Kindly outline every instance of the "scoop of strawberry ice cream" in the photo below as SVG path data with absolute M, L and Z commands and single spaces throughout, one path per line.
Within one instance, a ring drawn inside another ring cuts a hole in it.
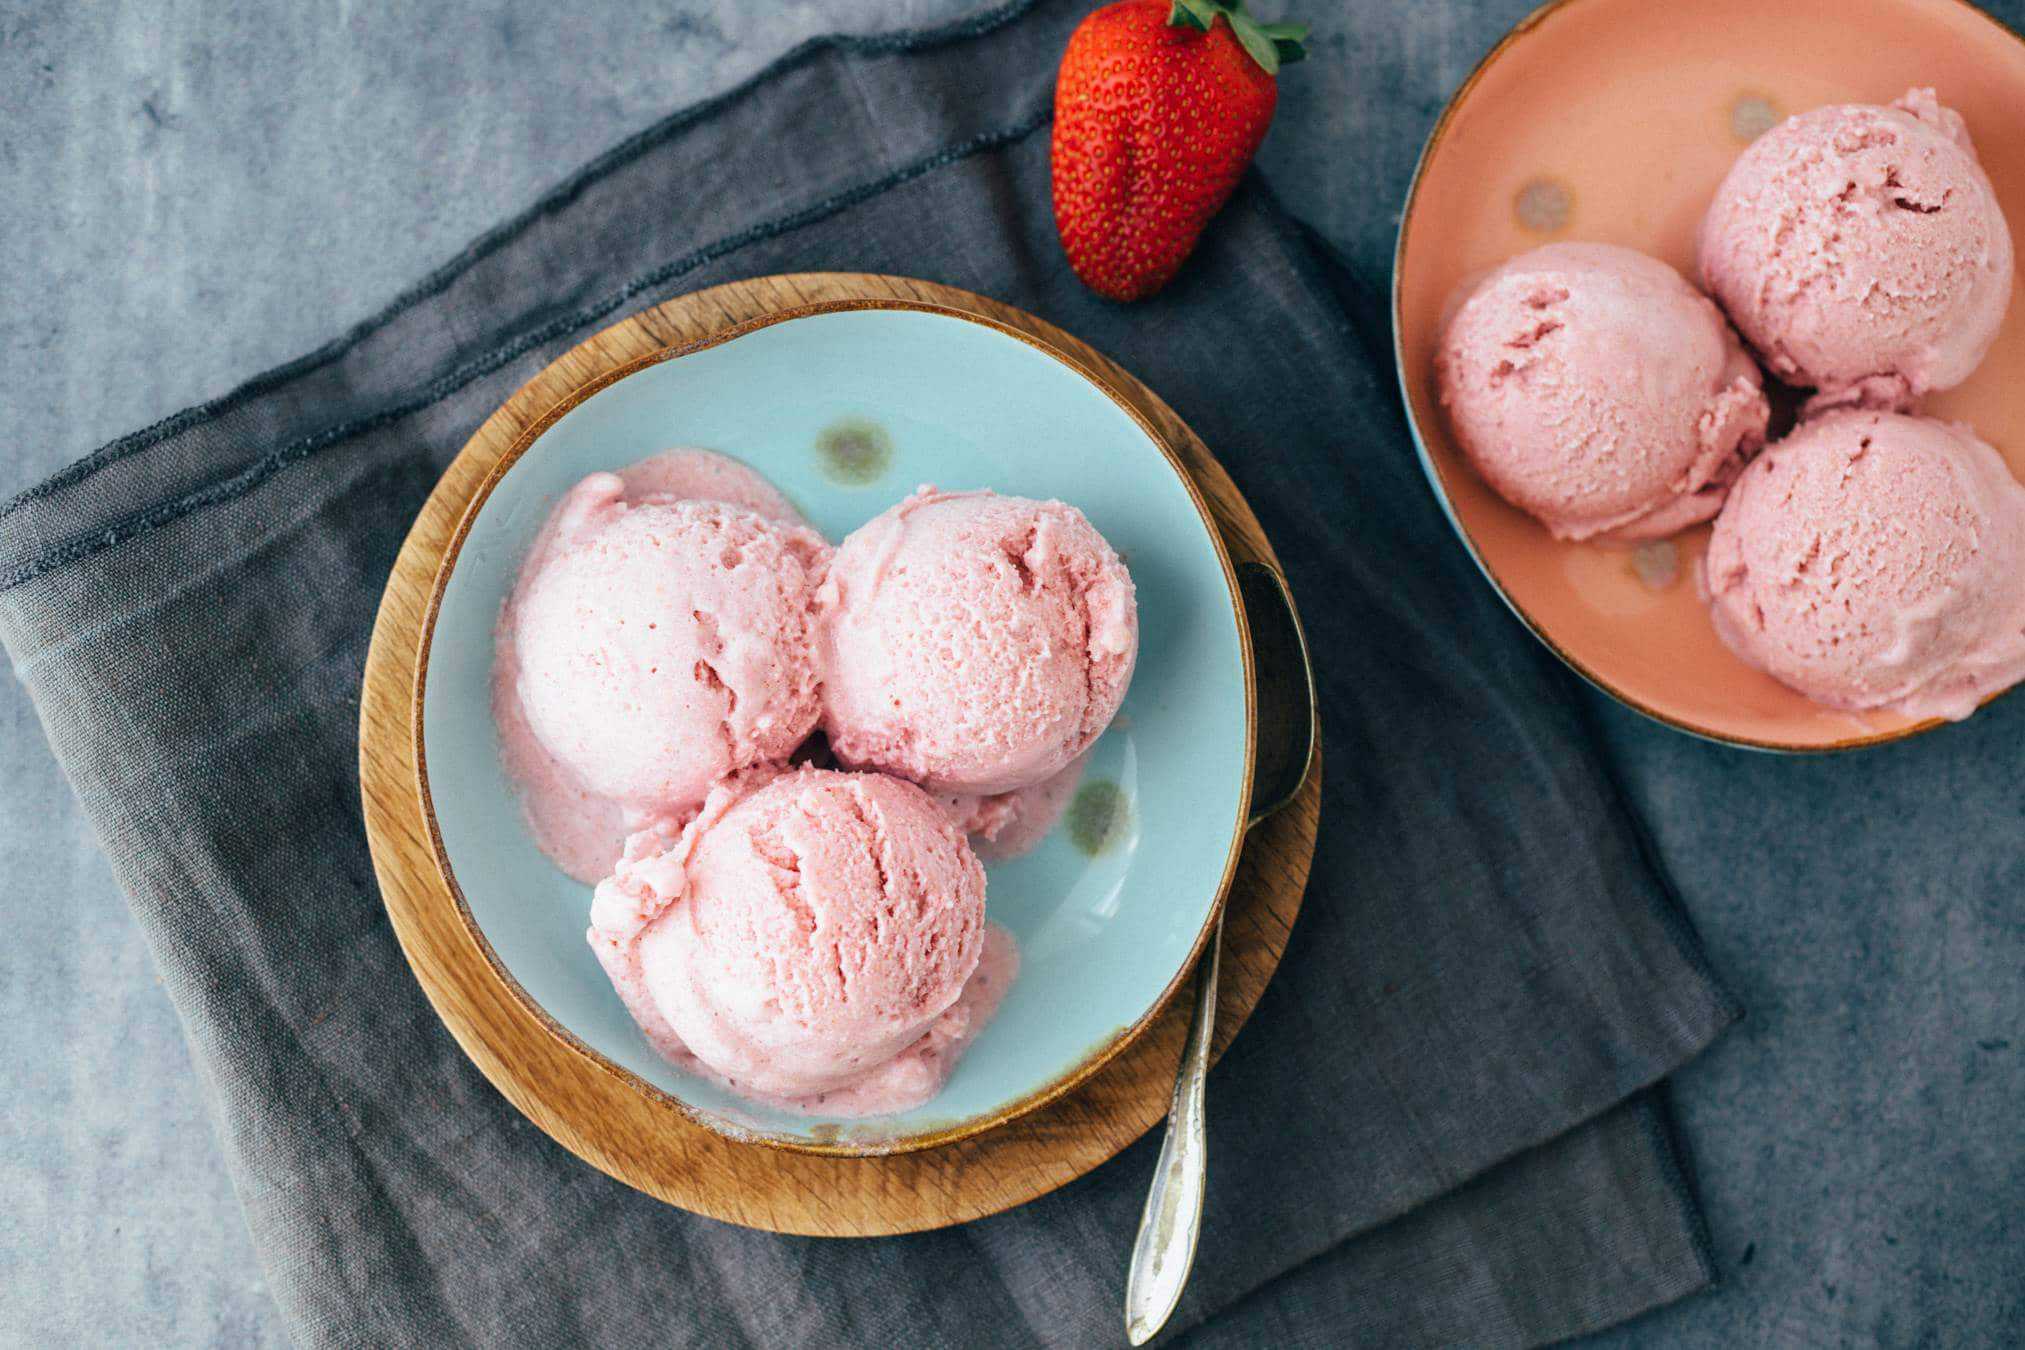
M 599 853 L 608 867 L 614 834 L 657 815 L 692 811 L 717 778 L 756 764 L 785 759 L 811 731 L 818 716 L 818 677 L 810 637 L 810 603 L 829 547 L 812 531 L 721 501 L 679 499 L 656 491 L 633 497 L 621 476 L 600 472 L 571 489 L 542 533 L 517 588 L 501 612 L 496 701 L 508 763 L 541 795 L 542 811 L 529 810 L 574 873 L 586 870 Z
M 1713 532 L 1702 575 L 1717 632 L 1739 657 L 1824 705 L 1849 710 L 1884 708 L 1916 717 L 1966 718 L 1985 697 L 2025 678 L 2025 492 L 1996 453 L 1965 427 L 1893 413 L 1843 409 L 1810 421 L 1760 456 L 1737 482 Z
M 635 1018 L 663 1052 L 689 1056 L 738 1091 L 762 1100 L 827 1115 L 878 1114 L 907 1109 L 931 1097 L 1010 983 L 1014 959 L 1008 938 L 987 935 L 984 870 L 949 817 L 915 786 L 886 776 L 804 768 L 785 772 L 762 770 L 718 786 L 688 828 L 640 835 L 594 897 L 590 941 Z
M 1547 245 L 1509 260 L 1470 287 L 1450 311 L 1436 355 L 1437 382 L 1457 442 L 1476 470 L 1499 495 L 1541 521 L 1556 538 L 1631 542 L 1664 537 L 1713 516 L 1735 474 L 1763 442 L 1769 413 L 1758 372 L 1716 307 L 1663 262 L 1632 250 L 1597 243 Z
M 1925 393 L 1958 385 L 1982 361 L 2000 328 L 2013 288 L 2014 252 L 2008 226 L 1961 117 L 1938 103 L 1932 89 L 1914 89 L 1888 107 L 1850 103 L 1819 108 L 1789 119 L 1761 136 L 1738 158 L 1716 194 L 1700 229 L 1700 267 L 1705 284 L 1777 377 L 1819 391 L 1808 410 L 1844 405 L 1904 409 Z
M 593 491 L 568 493 L 550 514 L 532 544 L 496 630 L 492 704 L 505 769 L 516 786 L 531 834 L 539 848 L 569 876 L 590 885 L 611 872 L 628 835 L 645 827 L 664 807 L 626 802 L 596 793 L 575 770 L 552 754 L 532 730 L 522 703 L 518 620 L 520 601 L 534 578 L 543 573 L 565 525 L 572 534 L 598 513 L 597 503 L 612 491 L 609 481 L 601 478 Z M 654 455 L 617 472 L 623 501 L 634 503 L 683 499 L 715 500 L 741 506 L 791 529 L 806 523 L 784 496 L 757 471 L 733 458 L 707 450 L 680 448 Z
M 819 595 L 818 634 L 825 672 L 824 727 L 839 762 L 902 775 L 938 793 L 987 795 L 1013 791 L 1058 774 L 1095 741 L 1116 714 L 1128 688 L 1138 648 L 1134 583 L 1118 555 L 1080 512 L 1061 502 L 923 489 L 854 532 L 839 546 Z

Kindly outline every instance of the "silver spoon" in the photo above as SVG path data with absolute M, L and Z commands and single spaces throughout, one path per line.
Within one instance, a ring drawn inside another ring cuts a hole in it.
M 1206 1187 L 1207 1142 L 1204 1117 L 1205 1088 L 1213 1036 L 1223 923 L 1220 916 L 1199 974 L 1194 1015 L 1171 1099 L 1168 1127 L 1133 1248 L 1126 1299 L 1126 1331 L 1131 1345 L 1140 1346 L 1157 1334 L 1174 1310 L 1188 1279 L 1197 1245 Z
M 1220 913 L 1198 976 L 1196 1005 L 1170 1104 L 1168 1126 L 1132 1252 L 1125 1306 L 1126 1332 L 1131 1345 L 1143 1345 L 1161 1330 L 1177 1305 L 1192 1268 L 1200 1230 L 1207 1179 L 1205 1089 L 1214 1030 L 1224 920 Z M 1255 808 L 1246 829 L 1277 811 L 1298 794 L 1312 767 L 1319 735 L 1314 679 L 1305 637 L 1284 578 L 1276 569 L 1248 561 L 1237 568 L 1251 631 L 1259 689 L 1260 750 L 1255 778 Z

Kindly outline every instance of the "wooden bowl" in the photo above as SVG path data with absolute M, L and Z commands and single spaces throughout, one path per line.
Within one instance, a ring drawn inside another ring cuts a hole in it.
M 1784 751 L 1840 750 L 1895 740 L 1938 724 L 1887 712 L 1847 713 L 1821 707 L 1736 659 L 1715 635 L 1693 582 L 1710 530 L 1704 525 L 1675 539 L 1675 581 L 1657 588 L 1640 578 L 1637 555 L 1623 548 L 1559 542 L 1484 486 L 1452 443 L 1437 400 L 1433 362 L 1443 308 L 1463 280 L 1543 242 L 1577 240 L 1613 243 L 1653 253 L 1693 278 L 1695 232 L 1715 188 L 1745 144 L 1775 120 L 1828 102 L 1889 102 L 1913 86 L 1930 85 L 1965 118 L 2014 232 L 2025 222 L 2025 140 L 2015 130 L 2025 105 L 2025 42 L 1961 0 L 1556 0 L 1520 23 L 1465 81 L 1429 137 L 1403 213 L 1394 273 L 1395 354 L 1410 422 L 1430 481 L 1483 574 L 1530 629 L 1576 671 L 1627 705 L 1669 726 L 1733 745 Z M 1987 360 L 1965 384 L 1927 399 L 1927 413 L 1972 424 L 2025 477 L 2025 288 L 2019 291 Z
M 489 477 L 583 387 L 662 352 L 781 310 L 841 300 L 945 306 L 1015 330 L 1058 348 L 1152 428 L 1192 478 L 1235 563 L 1274 578 L 1273 560 L 1255 521 L 1203 447 L 1158 399 L 1086 347 L 1031 317 L 965 293 L 892 278 L 822 275 L 740 282 L 669 302 L 617 325 L 565 355 L 500 409 L 467 445 L 427 504 L 390 578 L 369 656 L 361 719 L 361 768 L 369 834 L 390 916 L 420 982 L 458 1041 L 510 1100 L 566 1146 L 627 1183 L 699 1213 L 780 1231 L 857 1234 L 907 1231 L 975 1218 L 1044 1193 L 1103 1161 L 1161 1117 L 1185 1026 L 1178 977 L 1154 1013 L 1083 1072 L 1088 1081 L 1013 1122 L 914 1153 L 869 1157 L 786 1151 L 733 1140 L 699 1123 L 678 1100 L 587 1048 L 543 1013 L 496 961 L 462 905 L 433 833 L 417 746 L 427 608 L 438 572 Z M 1291 806 L 1251 832 L 1228 893 L 1228 948 L 1222 996 L 1232 1029 L 1249 1011 L 1279 955 L 1312 855 L 1318 772 L 1290 776 Z

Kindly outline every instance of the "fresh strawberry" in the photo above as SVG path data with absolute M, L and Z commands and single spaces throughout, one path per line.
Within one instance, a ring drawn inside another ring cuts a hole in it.
M 1201 230 L 1231 195 L 1269 126 L 1277 100 L 1277 68 L 1303 56 L 1304 25 L 1258 23 L 1237 0 L 1119 0 L 1092 13 L 1071 36 L 1058 76 L 1052 144 L 1053 205 L 1058 230 L 1071 266 L 1082 281 L 1099 294 L 1122 302 L 1142 298 L 1166 285 L 1196 245 Z

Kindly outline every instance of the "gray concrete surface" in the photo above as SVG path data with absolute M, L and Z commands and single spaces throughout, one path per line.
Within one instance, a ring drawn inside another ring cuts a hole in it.
M 913 27 L 972 10 L 976 0 L 810 0 L 774 7 L 706 0 L 495 8 L 469 0 L 429 5 L 0 4 L 0 497 L 111 438 L 214 395 L 335 335 L 583 161 L 669 110 L 729 86 L 808 34 Z M 2005 1294 L 1948 1276 L 1959 1252 L 2025 1242 L 2002 1218 L 2025 1198 L 2016 1131 L 2021 1030 L 2017 896 L 2025 887 L 2015 847 L 1934 866 L 1885 828 L 1823 831 L 1806 809 L 1811 790 L 1873 780 L 1875 821 L 1906 820 L 1930 805 L 1893 796 L 1893 766 L 1918 764 L 1972 782 L 2015 781 L 2025 702 L 2015 697 L 1963 728 L 1855 760 L 1793 762 L 1728 754 L 1652 728 L 1596 698 L 1592 711 L 1718 964 L 1751 1011 L 1747 1023 L 1676 1080 L 1676 1104 L 1700 1172 L 1726 1285 L 1603 1338 L 1610 1345 L 1867 1344 Z M 203 1093 L 142 944 L 16 682 L 0 679 L 0 881 L 12 928 L 0 969 L 0 1344 L 257 1345 L 285 1343 L 214 1146 Z M 1532 0 L 1371 3 L 1300 6 L 1319 31 L 1314 60 L 1292 71 L 1264 161 L 1284 198 L 1338 241 L 1367 277 L 1385 276 L 1392 216 L 1421 130 L 1479 55 Z M 1738 865 L 1770 870 L 1793 903 L 1775 913 L 1741 900 L 1731 880 Z M 1680 783 L 1706 777 L 1710 756 L 1725 765 L 1736 795 L 1722 802 L 1682 801 Z M 2019 830 L 2025 804 L 1991 828 Z

